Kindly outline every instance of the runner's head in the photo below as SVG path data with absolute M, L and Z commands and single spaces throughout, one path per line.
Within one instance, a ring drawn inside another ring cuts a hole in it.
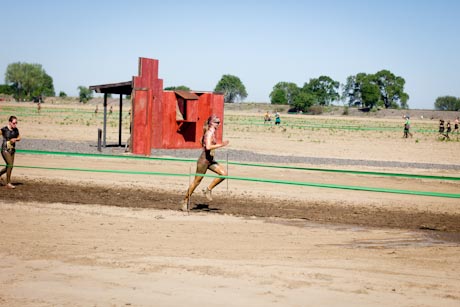
M 218 126 L 220 123 L 220 118 L 213 114 L 214 115 L 212 115 L 208 118 L 207 122 L 209 126 L 214 125 Z

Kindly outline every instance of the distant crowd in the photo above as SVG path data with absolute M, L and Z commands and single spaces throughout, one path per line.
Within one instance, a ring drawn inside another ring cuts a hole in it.
M 271 124 L 272 120 L 272 116 L 268 110 L 264 115 L 264 124 L 268 123 Z M 275 121 L 275 125 L 280 125 L 281 123 L 281 118 L 279 113 L 277 112 L 276 111 L 274 115 Z
M 454 128 L 453 132 L 452 129 L 450 121 L 447 121 L 446 125 L 445 126 L 445 121 L 442 119 L 440 119 L 439 124 L 439 133 L 443 140 L 444 139 L 450 139 L 449 135 L 451 132 L 458 135 L 459 131 L 459 117 L 457 117 L 454 122 Z

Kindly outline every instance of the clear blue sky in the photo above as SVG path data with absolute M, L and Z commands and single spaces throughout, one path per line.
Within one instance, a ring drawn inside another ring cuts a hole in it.
M 405 90 L 410 96 L 409 107 L 413 109 L 432 108 L 436 98 L 445 95 L 460 96 L 460 0 L 414 0 L 360 1 L 356 0 L 304 1 L 300 0 L 266 1 L 238 0 L 228 1 L 149 1 L 145 0 L 117 1 L 82 0 L 78 1 L 46 0 L 2 1 L 0 16 L 1 31 L 0 64 L 1 84 L 8 64 L 16 62 L 39 63 L 53 79 L 56 93 L 63 91 L 72 96 L 78 95 L 77 87 L 126 81 L 138 74 L 138 57 L 156 58 L 160 61 L 159 74 L 166 86 L 185 85 L 195 90 L 213 90 L 223 74 L 230 74 L 240 77 L 248 93 L 247 102 L 268 102 L 272 87 L 280 81 L 293 82 L 300 86 L 311 79 L 326 75 L 344 84 L 347 77 L 362 72 L 371 74 L 386 68 L 406 80 Z

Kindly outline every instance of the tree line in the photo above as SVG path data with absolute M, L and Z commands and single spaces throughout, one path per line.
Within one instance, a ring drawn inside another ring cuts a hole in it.
M 272 104 L 280 104 L 289 105 L 296 111 L 308 112 L 315 106 L 327 106 L 343 100 L 348 106 L 371 109 L 376 107 L 381 108 L 408 108 L 409 95 L 404 91 L 405 80 L 402 76 L 397 76 L 388 70 L 381 70 L 374 74 L 360 73 L 349 76 L 344 85 L 328 76 L 322 76 L 311 79 L 300 87 L 295 83 L 282 81 L 274 85 L 269 97 Z M 0 84 L 0 94 L 12 95 L 17 101 L 30 100 L 36 97 L 50 97 L 55 96 L 55 92 L 52 77 L 48 75 L 41 65 L 17 62 L 8 65 L 5 75 L 5 84 Z M 242 81 L 237 76 L 226 74 L 221 77 L 213 91 L 223 93 L 225 103 L 235 103 L 244 101 L 248 94 Z M 442 96 L 437 98 L 434 104 L 436 110 L 460 111 L 460 98 L 449 96 Z M 88 87 L 78 86 L 80 102 L 86 102 L 92 98 L 92 92 Z M 165 90 L 191 90 L 186 85 L 166 87 Z M 67 96 L 62 90 L 58 96 L 63 97 Z
M 301 87 L 291 82 L 280 82 L 275 85 L 270 95 L 271 103 L 276 104 L 288 104 L 298 111 L 308 112 L 313 105 L 326 106 L 339 101 L 345 101 L 349 106 L 353 106 L 371 109 L 375 107 L 390 108 L 408 108 L 407 102 L 410 96 L 404 91 L 405 79 L 395 75 L 387 70 L 382 70 L 374 74 L 359 73 L 348 77 L 345 84 L 342 86 L 343 90 L 340 94 L 341 83 L 327 76 L 321 76 L 318 78 L 312 78 Z

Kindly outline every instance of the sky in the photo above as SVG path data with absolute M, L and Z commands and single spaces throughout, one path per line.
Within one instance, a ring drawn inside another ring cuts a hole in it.
M 405 90 L 410 96 L 408 103 L 410 109 L 433 109 L 436 98 L 446 95 L 460 97 L 460 0 L 344 0 L 314 1 L 291 0 L 239 1 L 201 0 L 179 1 L 133 0 L 127 1 L 93 0 L 89 1 L 35 0 L 11 1 L 0 0 L 0 24 L 2 28 L 0 52 L 0 83 L 4 83 L 4 76 L 8 65 L 17 62 L 41 64 L 46 73 L 52 77 L 56 93 L 63 91 L 69 96 L 78 96 L 78 87 L 129 81 L 138 74 L 138 59 L 142 57 L 159 59 L 159 78 L 163 79 L 165 87 L 184 85 L 196 91 L 212 91 L 223 75 L 230 74 L 239 77 L 249 94 L 244 102 L 270 102 L 269 94 L 278 82 L 292 82 L 301 87 L 311 79 L 324 75 L 344 84 L 348 76 L 360 73 L 374 74 L 384 68 L 405 79 Z

